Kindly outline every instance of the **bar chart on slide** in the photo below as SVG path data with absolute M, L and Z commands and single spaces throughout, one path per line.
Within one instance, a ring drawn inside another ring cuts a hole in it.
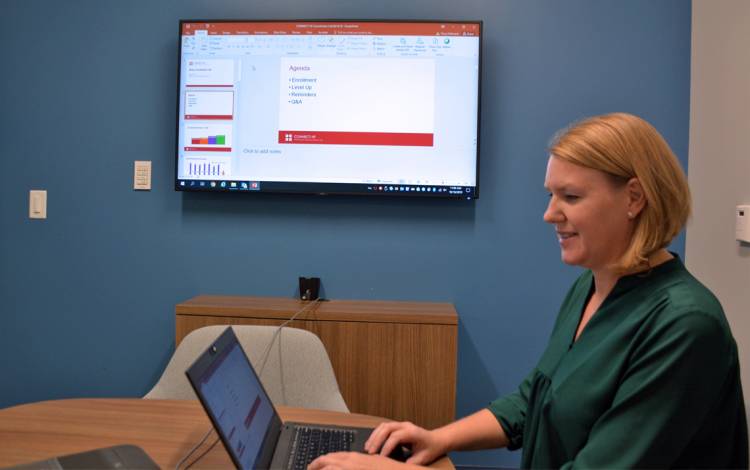
M 231 152 L 232 148 L 232 129 L 231 125 L 204 124 L 186 124 L 184 132 L 184 146 L 186 151 L 215 152 Z
M 195 137 L 191 139 L 191 144 L 196 145 L 225 145 L 226 139 L 226 135 L 214 135 L 216 136 L 200 137 Z
M 229 175 L 227 162 L 218 159 L 202 158 L 190 158 L 185 160 L 184 169 L 184 175 L 187 177 L 214 178 L 219 179 Z

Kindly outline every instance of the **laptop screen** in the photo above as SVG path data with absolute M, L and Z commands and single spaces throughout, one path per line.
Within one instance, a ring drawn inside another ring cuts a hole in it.
M 221 348 L 208 366 L 197 379 L 197 391 L 207 409 L 212 416 L 218 432 L 223 434 L 225 444 L 237 463 L 244 469 L 255 468 L 263 443 L 275 413 L 274 409 L 258 378 L 236 338 L 225 347 Z

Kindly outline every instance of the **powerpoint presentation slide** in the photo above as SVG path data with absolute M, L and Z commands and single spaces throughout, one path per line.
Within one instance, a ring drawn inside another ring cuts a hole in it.
M 234 60 L 220 59 L 211 60 L 207 59 L 191 59 L 186 61 L 185 78 L 185 86 L 190 87 L 232 87 L 234 84 Z
M 187 151 L 219 151 L 228 152 L 232 150 L 232 126 L 219 124 L 200 124 L 186 123 L 182 132 L 184 148 Z
M 280 61 L 280 80 L 278 144 L 293 144 L 406 145 L 432 146 L 435 121 L 435 61 L 429 58 L 300 58 L 282 57 Z
M 232 120 L 234 112 L 234 91 L 186 91 L 184 97 L 185 120 L 196 119 L 209 119 Z

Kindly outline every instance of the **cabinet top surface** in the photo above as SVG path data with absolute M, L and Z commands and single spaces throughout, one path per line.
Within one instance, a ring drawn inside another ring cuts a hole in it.
M 456 325 L 458 321 L 457 313 L 453 305 L 448 303 L 392 301 L 352 300 L 332 300 L 316 302 L 307 302 L 292 298 L 272 297 L 230 296 L 200 295 L 177 304 L 175 311 L 177 315 L 201 315 L 264 318 L 288 318 L 307 306 L 306 311 L 296 318 L 303 320 L 320 320 L 398 323 L 414 323 Z

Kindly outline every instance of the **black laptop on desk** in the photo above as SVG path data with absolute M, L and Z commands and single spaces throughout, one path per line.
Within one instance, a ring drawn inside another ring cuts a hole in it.
M 159 466 L 139 447 L 134 445 L 121 445 L 62 456 L 12 467 L 6 470 L 95 470 L 112 469 L 123 470 L 127 469 L 150 470 L 159 470 Z
M 354 428 L 298 423 L 283 423 L 231 328 L 229 326 L 220 336 L 195 362 L 186 372 L 188 378 L 234 463 L 239 469 L 304 469 L 317 456 L 340 450 L 364 451 L 364 444 L 373 430 L 369 428 Z

